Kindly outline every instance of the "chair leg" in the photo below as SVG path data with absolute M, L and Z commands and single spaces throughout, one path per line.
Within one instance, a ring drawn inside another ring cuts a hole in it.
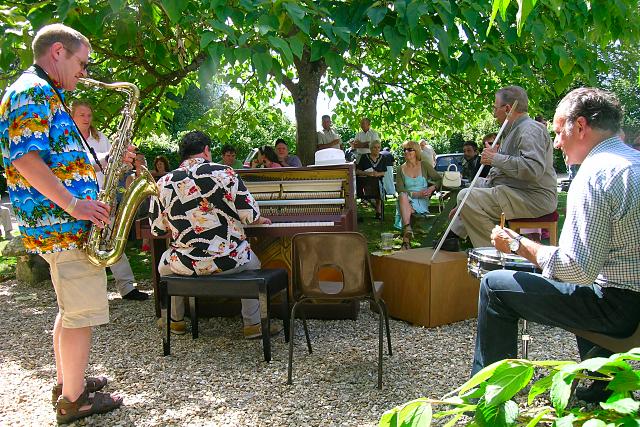
M 290 339 L 291 330 L 290 325 L 290 320 L 289 313 L 290 315 L 289 306 L 288 291 L 288 287 L 284 289 L 283 295 L 284 295 L 282 306 L 282 312 L 283 324 L 285 339 L 285 343 L 289 343 Z
M 295 325 L 294 325 L 296 310 L 298 307 L 299 302 L 295 302 L 293 306 L 291 311 L 290 322 L 290 329 L 289 348 L 288 371 L 288 375 L 287 384 L 292 385 L 292 372 L 293 356 L 293 352 L 295 329 Z
M 378 386 L 377 384 L 378 389 L 382 389 L 382 384 L 383 362 L 383 337 L 384 333 L 383 320 L 383 313 L 380 308 L 379 319 L 379 339 L 378 372 Z
M 309 353 L 310 355 L 312 352 L 312 347 L 310 339 L 310 336 L 307 324 L 306 318 L 306 314 L 304 308 L 305 307 L 301 307 L 301 316 L 303 324 L 303 327 Z
M 192 339 L 198 338 L 198 322 L 197 303 L 197 298 L 193 297 L 189 297 L 189 302 L 191 322 L 192 334 Z
M 378 301 L 383 310 L 384 318 L 386 327 L 386 331 L 388 348 L 389 355 L 392 356 L 392 348 L 391 343 L 390 330 L 388 314 L 386 303 L 381 299 Z
M 271 358 L 271 346 L 270 323 L 269 302 L 268 297 L 265 291 L 261 290 L 258 297 L 260 306 L 261 326 L 263 347 L 264 359 L 266 362 L 270 362 Z
M 164 322 L 163 322 L 165 330 L 164 330 L 163 351 L 164 356 L 170 355 L 170 342 L 171 336 L 170 338 L 171 307 L 171 298 L 165 290 L 164 294 L 165 304 L 166 309 L 164 315 L 163 313 L 164 318 Z

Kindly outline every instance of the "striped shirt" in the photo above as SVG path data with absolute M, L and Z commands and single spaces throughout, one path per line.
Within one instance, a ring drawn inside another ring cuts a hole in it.
M 627 146 L 616 136 L 603 141 L 590 151 L 572 183 L 567 198 L 567 212 L 558 247 L 544 247 L 538 251 L 537 261 L 543 271 L 543 276 L 566 282 L 586 285 L 594 283 L 604 287 L 614 287 L 640 292 L 640 153 Z

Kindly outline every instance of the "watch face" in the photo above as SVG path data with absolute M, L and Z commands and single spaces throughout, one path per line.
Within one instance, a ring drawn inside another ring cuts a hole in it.
M 517 252 L 520 246 L 520 244 L 519 240 L 513 240 L 509 243 L 509 247 L 512 252 Z

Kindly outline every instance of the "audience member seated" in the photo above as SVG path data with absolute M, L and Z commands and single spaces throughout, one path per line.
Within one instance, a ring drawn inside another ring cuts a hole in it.
M 459 250 L 459 238 L 469 237 L 474 247 L 490 247 L 490 234 L 495 224 L 499 222 L 502 212 L 507 219 L 518 218 L 535 218 L 554 212 L 557 206 L 556 175 L 553 165 L 553 146 L 547 130 L 528 116 L 528 98 L 524 89 L 517 86 L 510 86 L 499 90 L 495 94 L 494 116 L 500 126 L 504 123 L 509 112 L 512 113 L 499 148 L 486 145 L 481 155 L 481 164 L 493 166 L 486 179 L 478 180 L 474 188 L 461 190 L 458 196 L 458 203 L 469 193 L 461 213 L 452 224 L 451 231 L 441 248 L 445 250 Z M 517 101 L 517 107 L 513 110 L 513 105 Z M 457 207 L 449 214 L 453 216 Z
M 241 161 L 236 158 L 236 149 L 232 146 L 227 144 L 222 147 L 222 153 L 221 164 L 228 166 L 234 169 L 242 169 L 243 165 Z
M 480 158 L 477 145 L 474 141 L 465 141 L 463 147 L 463 155 L 462 170 L 461 172 L 462 178 L 468 181 L 472 181 L 481 166 Z M 489 172 L 489 168 L 485 166 L 480 176 L 485 178 Z
M 270 146 L 263 146 L 258 148 L 258 152 L 255 158 L 251 162 L 251 168 L 279 168 L 283 167 L 279 162 L 277 155 L 273 148 Z
M 289 150 L 288 145 L 284 139 L 278 138 L 275 142 L 275 150 L 280 164 L 285 167 L 302 167 L 302 163 L 298 156 L 289 154 Z
M 402 249 L 410 249 L 410 242 L 413 235 L 411 224 L 411 217 L 413 213 L 423 214 L 429 211 L 429 200 L 434 191 L 440 187 L 442 178 L 428 161 L 423 159 L 419 144 L 414 141 L 408 141 L 403 144 L 405 163 L 401 165 L 396 176 L 396 190 L 398 194 L 398 199 L 395 222 L 395 227 L 402 230 Z
M 151 172 L 151 175 L 157 180 L 163 176 L 171 170 L 168 159 L 164 156 L 160 155 L 154 159 L 154 168 Z
M 366 182 L 361 177 L 377 177 L 380 181 L 387 171 L 387 166 L 393 166 L 393 159 L 389 156 L 381 155 L 381 143 L 375 140 L 370 143 L 369 147 L 370 153 L 362 155 L 356 166 L 356 184 L 358 197 L 362 197 L 365 196 L 365 188 Z M 380 220 L 382 209 L 382 199 L 376 199 L 375 202 L 376 218 Z
M 210 147 L 211 141 L 207 135 L 198 131 L 192 131 L 183 136 L 179 148 L 182 162 L 177 169 L 169 173 L 158 182 L 160 197 L 154 201 L 151 211 L 151 230 L 154 235 L 162 235 L 168 232 L 173 236 L 170 246 L 163 254 L 159 262 L 158 270 L 161 275 L 175 274 L 189 276 L 201 276 L 215 274 L 227 274 L 260 268 L 261 264 L 245 237 L 242 224 L 270 224 L 270 220 L 261 216 L 257 204 L 239 176 L 229 167 L 212 162 Z M 242 299 L 243 330 L 245 338 L 256 338 L 261 336 L 259 302 L 255 299 Z M 184 297 L 172 297 L 171 319 L 173 333 L 182 333 L 186 331 L 184 319 Z

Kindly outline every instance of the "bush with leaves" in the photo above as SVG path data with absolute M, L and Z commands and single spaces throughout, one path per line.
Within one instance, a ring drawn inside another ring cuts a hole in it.
M 441 399 L 420 398 L 392 409 L 384 413 L 379 422 L 379 427 L 414 426 L 430 426 L 433 420 L 439 425 L 451 426 L 460 424 L 462 416 L 473 414 L 473 418 L 467 425 L 482 427 L 523 426 L 531 427 L 538 425 L 598 427 L 631 426 L 640 426 L 639 412 L 640 402 L 635 399 L 633 392 L 640 389 L 640 372 L 629 361 L 640 361 L 640 348 L 635 348 L 626 353 L 615 354 L 607 358 L 592 358 L 579 363 L 568 361 L 532 361 L 521 359 L 505 359 L 486 367 L 464 384 Z M 606 387 L 614 393 L 606 401 L 591 409 L 576 405 L 569 406 L 573 383 L 581 379 L 596 379 L 610 382 Z M 527 400 L 519 405 L 514 399 L 532 380 L 536 371 L 542 371 L 543 376 L 532 384 L 528 392 Z M 551 406 L 531 406 L 536 397 L 548 393 Z M 444 410 L 434 411 L 434 406 L 446 406 Z

